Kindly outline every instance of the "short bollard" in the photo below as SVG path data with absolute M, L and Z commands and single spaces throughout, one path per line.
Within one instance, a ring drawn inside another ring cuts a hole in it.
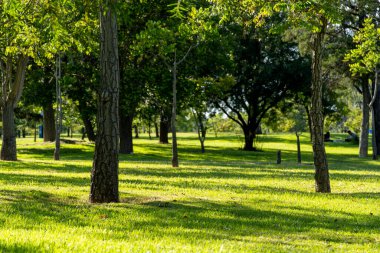
M 278 150 L 277 155 L 277 164 L 281 164 L 281 150 Z

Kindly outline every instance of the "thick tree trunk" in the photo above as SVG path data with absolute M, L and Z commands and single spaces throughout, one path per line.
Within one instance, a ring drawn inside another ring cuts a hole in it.
M 15 161 L 17 160 L 16 143 L 16 136 L 14 118 L 14 112 L 13 103 L 7 103 L 3 105 L 3 116 L 2 114 L 3 129 L 2 142 L 3 140 L 1 151 L 1 160 Z
M 128 115 L 120 114 L 120 150 L 119 152 L 123 154 L 132 154 L 133 152 L 133 138 L 132 132 L 133 132 L 132 128 L 133 119 L 133 115 Z
M 245 141 L 243 150 L 248 151 L 254 151 L 258 150 L 254 147 L 254 140 L 256 136 L 256 132 L 257 131 L 253 130 L 247 126 L 248 127 L 243 128 L 244 138 Z
M 54 111 L 52 103 L 49 103 L 43 107 L 43 134 L 44 142 L 51 142 L 55 141 L 56 133 L 55 122 L 55 118 Z
M 168 117 L 164 116 L 166 115 L 161 115 L 160 122 L 160 126 L 159 143 L 162 144 L 167 144 L 169 143 L 168 139 L 169 127 L 169 122 Z
M 368 80 L 363 80 L 362 85 L 363 106 L 362 111 L 362 117 L 361 130 L 359 148 L 359 157 L 367 157 L 368 155 L 368 143 L 369 145 L 368 139 L 370 112 L 369 104 L 371 100 L 371 97 L 369 87 Z
M 321 17 L 322 26 L 321 31 L 316 34 L 313 43 L 312 70 L 312 100 L 310 113 L 311 123 L 312 142 L 315 172 L 315 188 L 316 192 L 320 192 L 327 193 L 331 192 L 329 174 L 327 159 L 324 143 L 323 124 L 322 85 L 321 79 L 322 71 L 322 48 L 325 32 L 327 25 L 327 20 L 323 17 Z
M 16 69 L 13 68 L 13 60 L 9 54 L 6 63 L 2 62 L 1 67 L 1 71 L 3 72 L 2 89 L 2 120 L 3 128 L 1 153 L 0 156 L 2 160 L 8 160 L 13 161 L 17 160 L 16 138 L 14 116 L 14 110 L 21 96 L 24 84 L 26 70 L 28 61 L 28 57 L 24 55 L 19 55 L 17 60 Z
M 87 136 L 89 140 L 94 142 L 96 138 L 95 136 L 94 127 L 89 117 L 83 116 L 82 115 L 82 120 L 84 125 L 85 131 L 84 131 Z M 83 138 L 81 139 L 84 139 L 84 137 L 82 136 Z
M 100 43 L 101 47 L 100 54 L 101 83 L 99 91 L 97 121 L 97 132 L 95 146 L 95 151 L 91 176 L 91 186 L 90 201 L 103 203 L 106 202 L 119 202 L 118 177 L 119 131 L 119 108 L 118 110 L 120 75 L 118 53 L 116 10 L 116 0 L 102 0 L 100 11 L 100 20 L 101 38 Z
M 179 167 L 178 154 L 177 140 L 176 133 L 176 120 L 177 100 L 177 64 L 178 63 L 174 62 L 172 71 L 173 77 L 172 89 L 173 93 L 172 114 L 171 119 L 172 139 L 172 167 Z
M 373 105 L 373 111 L 374 121 L 373 134 L 375 138 L 372 139 L 375 141 L 376 147 L 376 155 L 380 155 L 380 89 L 378 86 L 377 88 L 376 97 L 374 102 Z M 374 84 L 376 82 L 375 80 Z

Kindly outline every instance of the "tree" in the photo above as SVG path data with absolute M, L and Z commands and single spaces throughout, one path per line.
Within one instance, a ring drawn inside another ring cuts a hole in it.
M 100 6 L 100 27 L 101 31 L 100 44 L 100 67 L 101 71 L 100 78 L 100 84 L 98 98 L 97 131 L 95 146 L 95 151 L 91 176 L 91 184 L 90 201 L 94 203 L 115 202 L 119 202 L 118 181 L 118 164 L 119 142 L 119 110 L 118 106 L 119 98 L 119 90 L 120 76 L 118 48 L 116 8 L 117 0 L 103 0 Z
M 287 22 L 283 23 L 287 26 L 304 30 L 309 32 L 311 36 L 310 47 L 312 62 L 312 75 L 311 88 L 312 92 L 310 113 L 311 123 L 312 142 L 315 172 L 315 188 L 316 192 L 328 193 L 331 192 L 328 163 L 324 144 L 323 131 L 323 108 L 322 97 L 323 93 L 322 72 L 322 66 L 324 41 L 329 21 L 336 24 L 340 19 L 341 13 L 340 13 L 342 5 L 340 0 L 330 1 L 311 1 L 303 0 L 299 1 L 291 0 L 279 0 L 266 3 L 261 10 L 261 14 L 257 18 L 258 23 L 265 22 L 265 16 L 272 15 L 273 11 L 282 13 L 287 16 Z M 282 24 L 280 27 L 284 28 Z
M 380 28 L 375 27 L 372 18 L 367 18 L 364 23 L 364 25 L 354 37 L 354 41 L 356 44 L 356 48 L 351 50 L 346 56 L 346 60 L 350 62 L 350 69 L 354 75 L 363 75 L 374 74 L 373 86 L 372 91 L 372 98 L 370 102 L 369 101 L 369 106 L 372 112 L 372 127 L 373 131 L 372 135 L 373 155 L 373 159 L 377 159 L 377 156 L 379 152 L 379 143 L 377 130 L 376 123 L 378 119 L 378 115 L 376 115 L 374 107 L 375 103 L 380 103 L 380 98 L 378 93 L 380 89 L 378 87 L 378 77 L 380 70 Z
M 233 55 L 233 65 L 230 69 L 230 73 L 211 86 L 219 86 L 214 90 L 217 92 L 208 92 L 213 95 L 214 105 L 224 112 L 228 117 L 240 126 L 244 134 L 244 150 L 249 151 L 255 151 L 254 142 L 256 137 L 256 133 L 261 121 L 266 115 L 270 109 L 276 106 L 282 100 L 288 97 L 292 96 L 292 91 L 297 90 L 309 83 L 308 77 L 309 71 L 309 60 L 301 56 L 297 48 L 295 43 L 284 42 L 280 35 L 268 32 L 271 27 L 281 22 L 280 17 L 272 17 L 264 27 L 256 27 L 251 21 L 254 17 L 245 10 L 239 10 L 239 13 L 249 21 L 240 23 L 233 20 L 229 23 L 225 24 L 226 28 L 226 34 L 230 34 L 232 43 L 230 54 Z
M 179 167 L 176 131 L 177 99 L 177 87 L 179 66 L 188 58 L 191 52 L 199 43 L 203 39 L 203 35 L 205 31 L 211 28 L 207 22 L 205 25 L 204 20 L 197 19 L 199 14 L 203 15 L 207 10 L 201 8 L 197 9 L 193 7 L 184 8 L 179 0 L 178 3 L 171 5 L 175 8 L 172 10 L 173 16 L 165 21 L 148 22 L 146 29 L 139 34 L 139 41 L 136 45 L 136 48 L 141 48 L 140 52 L 144 50 L 150 50 L 152 55 L 156 57 L 160 61 L 164 63 L 171 75 L 172 93 L 171 123 L 172 139 L 172 167 Z

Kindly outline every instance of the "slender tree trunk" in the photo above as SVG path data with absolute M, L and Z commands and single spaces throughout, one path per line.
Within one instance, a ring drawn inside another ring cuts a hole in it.
M 43 108 L 43 134 L 44 142 L 51 142 L 55 141 L 56 133 L 55 122 L 55 118 L 54 111 L 52 103 L 48 103 L 50 104 L 46 104 Z
M 149 119 L 148 124 L 148 134 L 150 141 L 152 139 L 151 134 L 151 122 Z
M 155 131 L 156 137 L 157 138 L 159 138 L 159 130 L 157 122 L 154 122 Z
M 133 121 L 133 115 L 128 115 L 120 114 L 120 153 L 125 154 L 132 154 L 133 152 L 133 134 L 132 136 L 133 129 L 132 125 Z
M 307 120 L 309 129 L 310 137 L 310 141 L 312 141 L 312 125 L 311 120 L 309 107 L 307 105 L 303 106 L 305 107 L 305 109 L 307 116 Z
M 297 141 L 297 158 L 298 164 L 301 164 L 302 160 L 301 162 L 301 154 L 300 141 L 300 137 L 299 133 L 296 133 Z
M 138 127 L 137 125 L 132 126 L 134 127 L 135 133 L 135 138 L 139 138 L 139 134 Z
M 160 122 L 160 130 L 159 139 L 159 143 L 163 144 L 167 144 L 169 143 L 168 139 L 169 127 L 169 121 L 167 117 L 163 115 L 161 115 Z
M 313 154 L 315 170 L 315 186 L 316 192 L 331 193 L 329 174 L 327 159 L 324 143 L 323 126 L 322 85 L 321 79 L 322 71 L 322 48 L 327 22 L 326 18 L 321 17 L 322 26 L 321 31 L 316 34 L 313 41 L 312 72 L 312 100 L 310 113 L 311 119 L 311 126 Z
M 101 81 L 98 100 L 97 127 L 97 132 L 95 146 L 95 151 L 91 176 L 91 187 L 90 200 L 92 203 L 119 202 L 118 177 L 119 131 L 119 108 L 118 110 L 120 76 L 117 35 L 116 6 L 116 0 L 101 0 L 100 17 L 100 25 L 101 33 L 100 46 L 101 44 L 100 57 Z
M 172 167 L 179 167 L 178 154 L 177 140 L 176 133 L 176 119 L 177 99 L 177 67 L 176 58 L 174 63 L 172 71 L 173 77 L 172 89 L 173 93 L 172 114 L 171 119 L 172 139 Z
M 204 143 L 206 138 L 206 128 L 204 125 L 203 120 L 202 113 L 198 113 L 195 109 L 194 112 L 192 109 L 193 116 L 195 120 L 196 128 L 197 128 L 198 138 L 200 142 L 201 146 L 201 152 L 204 153 L 205 153 L 205 147 Z
M 368 143 L 369 145 L 368 139 L 370 114 L 370 110 L 369 105 L 371 100 L 369 87 L 368 84 L 368 79 L 362 81 L 362 90 L 363 100 L 362 117 L 361 130 L 359 148 L 359 157 L 367 157 L 368 155 Z
M 60 82 L 61 74 L 61 59 L 60 54 L 57 58 L 56 73 L 55 72 L 56 82 L 56 91 L 57 107 L 56 128 L 55 144 L 54 159 L 56 160 L 60 160 L 60 138 L 62 123 L 62 99 Z
M 34 126 L 34 142 L 36 142 L 37 138 L 37 124 L 35 121 Z

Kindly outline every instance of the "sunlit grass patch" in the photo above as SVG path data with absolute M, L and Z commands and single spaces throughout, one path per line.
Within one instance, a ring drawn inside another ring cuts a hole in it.
M 145 135 L 135 141 L 135 153 L 131 155 L 120 155 L 119 183 L 121 203 L 111 204 L 89 204 L 90 172 L 92 164 L 93 143 L 62 144 L 62 161 L 52 161 L 54 144 L 34 143 L 32 139 L 18 139 L 19 162 L 0 162 L 0 251 L 5 252 L 322 252 L 380 252 L 380 177 L 379 162 L 357 157 L 357 147 L 347 143 L 327 143 L 327 148 L 331 177 L 332 194 L 315 194 L 314 187 L 311 146 L 307 135 L 301 137 L 303 163 L 297 165 L 295 135 L 265 135 L 260 137 L 261 152 L 248 152 L 240 150 L 242 137 L 231 135 L 210 136 L 206 142 L 206 153 L 202 154 L 195 134 L 179 134 L 180 168 L 172 168 L 170 164 L 171 146 L 159 144 L 157 139 L 150 139 Z M 282 164 L 276 165 L 276 150 L 282 150 Z

